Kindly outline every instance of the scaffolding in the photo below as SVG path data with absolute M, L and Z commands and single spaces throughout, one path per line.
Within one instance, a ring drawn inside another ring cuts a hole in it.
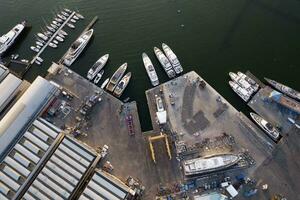
M 154 142 L 158 140 L 164 139 L 165 141 L 165 143 L 167 151 L 169 158 L 170 161 L 172 158 L 171 152 L 169 144 L 168 138 L 166 134 L 160 133 L 160 135 L 156 136 L 149 136 L 148 139 L 149 144 L 151 153 L 151 156 L 154 163 L 156 163 L 156 160 L 154 148 L 152 142 Z

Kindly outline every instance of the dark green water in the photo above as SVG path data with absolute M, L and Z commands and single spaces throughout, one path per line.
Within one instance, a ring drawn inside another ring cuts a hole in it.
M 105 69 L 104 79 L 109 76 L 124 62 L 128 62 L 130 70 L 133 74 L 132 80 L 122 98 L 128 97 L 138 102 L 143 130 L 151 129 L 151 124 L 145 98 L 144 91 L 151 86 L 143 66 L 141 56 L 141 52 L 147 52 L 155 65 L 161 82 L 166 81 L 166 77 L 153 54 L 153 46 L 160 46 L 161 42 L 166 42 L 175 51 L 184 67 L 185 73 L 193 69 L 204 78 L 231 103 L 240 110 L 247 112 L 247 108 L 242 102 L 231 90 L 227 83 L 229 79 L 228 72 L 240 70 L 242 71 L 249 70 L 259 78 L 266 76 L 280 81 L 300 90 L 300 83 L 299 79 L 300 71 L 300 0 L 294 0 L 189 0 L 71 0 L 67 1 L 47 0 L 0 0 L 0 34 L 5 34 L 13 25 L 25 19 L 33 26 L 11 51 L 19 53 L 22 57 L 30 59 L 34 54 L 28 49 L 34 42 L 34 33 L 38 32 L 44 23 L 43 19 L 49 21 L 52 17 L 54 12 L 63 7 L 67 7 L 71 9 L 78 9 L 87 19 L 77 22 L 75 31 L 65 28 L 69 34 L 65 42 L 56 50 L 48 48 L 41 56 L 45 61 L 42 66 L 33 66 L 25 78 L 31 81 L 38 75 L 44 75 L 52 60 L 57 61 L 64 53 L 73 41 L 95 15 L 99 16 L 100 20 L 96 23 L 94 37 L 87 49 L 70 68 L 84 76 L 92 64 L 103 54 L 110 53 L 110 60 Z

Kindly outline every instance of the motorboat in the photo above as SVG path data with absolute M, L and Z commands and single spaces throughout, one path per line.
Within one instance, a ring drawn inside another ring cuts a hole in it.
M 35 63 L 38 65 L 42 65 L 40 64 L 42 63 L 37 60 L 35 60 Z
M 106 89 L 107 90 L 110 92 L 113 92 L 118 83 L 121 79 L 125 72 L 127 68 L 127 63 L 125 63 L 121 65 L 115 72 L 110 79 L 109 83 L 107 84 Z
M 47 25 L 46 27 L 49 31 L 54 32 L 56 32 L 56 30 L 52 27 Z
M 44 44 L 38 41 L 36 41 L 36 45 L 43 46 Z
M 67 12 L 61 11 L 61 14 L 65 16 L 66 17 L 70 16 L 69 15 Z
M 279 138 L 280 134 L 278 129 L 274 127 L 271 123 L 268 122 L 263 118 L 255 113 L 251 112 L 250 115 L 255 122 L 267 133 L 269 137 L 270 137 L 275 141 L 277 141 Z
M 58 46 L 55 44 L 51 42 L 50 41 L 49 46 L 53 48 L 57 48 Z
M 143 62 L 147 73 L 152 85 L 155 86 L 157 86 L 159 83 L 158 77 L 154 67 L 150 59 L 146 53 L 143 53 L 142 56 Z
M 55 29 L 58 29 L 58 25 L 57 27 L 56 25 L 51 23 L 50 26 Z
M 42 33 L 48 37 L 50 37 L 54 34 L 53 33 L 49 31 L 46 31 Z
M 40 50 L 42 47 L 38 45 L 36 45 L 36 48 Z
M 64 20 L 64 21 L 68 19 L 64 16 L 60 14 L 57 14 L 57 18 L 58 17 L 63 20 Z
M 251 84 L 252 85 L 258 88 L 259 86 L 254 80 L 245 74 L 239 71 L 238 73 L 237 71 L 237 75 L 241 77 Z
M 107 62 L 109 57 L 109 54 L 106 54 L 104 55 L 97 60 L 89 70 L 87 74 L 87 76 L 88 80 L 92 80 L 103 68 Z
M 46 44 L 46 41 L 43 40 L 38 37 L 36 37 L 37 41 L 43 44 L 43 45 Z
M 7 49 L 11 47 L 11 46 L 15 41 L 17 38 L 21 33 L 24 30 L 26 23 L 24 20 L 22 23 L 18 24 L 15 26 L 8 32 L 0 37 L 0 55 L 2 55 Z
M 251 94 L 255 92 L 258 88 L 250 84 L 250 83 L 240 76 L 239 77 L 236 73 L 230 72 L 229 71 L 229 75 L 232 80 L 245 89 L 250 93 L 251 93 Z
M 43 62 L 44 60 L 40 57 L 36 57 L 36 60 L 40 61 L 38 62 Z
M 127 86 L 130 80 L 131 76 L 131 72 L 128 72 L 119 82 L 114 90 L 113 94 L 117 97 L 120 97 L 123 93 Z
M 62 38 L 64 39 L 65 37 L 63 34 L 59 33 L 57 35 Z
M 173 69 L 171 64 L 167 58 L 159 48 L 155 47 L 154 48 L 154 52 L 156 56 L 163 68 L 167 74 L 169 78 L 174 78 L 176 75 L 175 71 Z
M 64 41 L 64 39 L 57 35 L 55 38 L 57 41 L 62 42 Z
M 73 14 L 73 19 L 78 20 L 79 20 L 79 17 L 75 14 L 74 16 Z
M 228 153 L 228 154 L 215 155 L 207 157 L 201 157 L 183 161 L 183 166 L 184 174 L 187 176 L 197 175 L 201 174 L 214 172 L 217 171 L 226 169 L 236 164 L 240 161 L 240 156 L 238 155 Z
M 68 13 L 72 13 L 72 11 L 70 9 L 64 8 L 64 11 Z
M 31 46 L 30 49 L 35 52 L 39 52 L 39 49 L 37 47 L 33 46 Z
M 236 94 L 238 94 L 238 96 L 239 96 L 246 102 L 248 102 L 249 98 L 250 100 L 251 95 L 248 91 L 240 86 L 235 82 L 231 81 L 229 81 L 229 84 Z
M 75 27 L 72 23 L 67 23 L 67 26 L 72 29 L 76 28 Z
M 24 63 L 29 63 L 29 60 L 25 59 L 21 59 L 20 61 Z
M 53 19 L 52 23 L 57 26 L 60 27 L 61 25 L 62 24 L 58 22 L 54 20 Z
M 108 78 L 102 83 L 101 88 L 102 89 L 104 89 L 108 83 L 110 79 Z
M 98 84 L 102 77 L 104 73 L 104 70 L 102 70 L 98 73 L 97 74 L 95 80 L 94 78 L 94 83 L 97 84 Z
M 64 22 L 63 21 L 61 18 L 55 17 L 54 20 L 60 23 Z
M 62 29 L 58 32 L 66 36 L 69 34 Z
M 73 23 L 76 23 L 77 21 L 76 20 L 72 18 L 72 19 L 69 20 Z
M 264 79 L 273 87 L 283 93 L 295 99 L 296 100 L 300 101 L 300 92 L 297 91 L 285 85 L 270 79 L 266 78 Z
M 59 42 L 57 40 L 53 39 L 52 42 L 57 45 Z
M 177 75 L 178 74 L 179 74 L 183 72 L 183 70 L 182 66 L 179 61 L 176 55 L 167 44 L 163 43 L 162 44 L 162 48 L 164 52 L 171 64 L 173 68 Z
M 83 50 L 86 46 L 90 40 L 93 34 L 93 29 L 90 29 L 85 32 L 74 42 L 73 43 L 67 52 L 65 57 L 64 58 L 64 65 L 65 63 L 68 67 L 69 66 L 73 63 Z
M 84 16 L 79 13 L 76 13 L 76 16 L 80 19 L 84 19 Z
M 48 37 L 42 33 L 37 33 L 37 36 L 45 41 L 49 40 L 48 39 Z

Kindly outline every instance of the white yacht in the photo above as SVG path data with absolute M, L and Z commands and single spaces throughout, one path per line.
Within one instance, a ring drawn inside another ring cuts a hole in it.
M 83 50 L 84 49 L 91 38 L 93 34 L 93 29 L 90 29 L 82 34 L 71 46 L 67 52 L 65 57 L 64 58 L 64 64 L 68 66 L 69 66 L 73 63 Z
M 241 72 L 237 72 L 237 75 L 241 77 L 251 84 L 252 86 L 253 84 L 253 87 L 258 89 L 259 87 L 259 86 L 253 79 Z
M 236 94 L 237 94 L 246 102 L 248 102 L 249 98 L 250 100 L 251 95 L 248 91 L 240 86 L 235 82 L 231 81 L 229 81 L 229 84 Z
M 37 33 L 37 36 L 45 41 L 49 40 L 48 39 L 48 37 L 42 33 Z
M 108 78 L 102 83 L 101 88 L 102 89 L 104 89 L 108 83 L 110 79 L 111 78 Z
M 269 136 L 275 141 L 277 141 L 280 135 L 280 134 L 277 128 L 275 128 L 272 124 L 268 122 L 260 116 L 252 112 L 251 111 L 250 115 L 255 122 L 265 131 L 268 135 Z
M 236 73 L 230 72 L 229 71 L 229 75 L 232 80 L 242 87 L 248 91 L 252 94 L 253 93 L 258 89 L 256 88 L 243 78 L 242 77 L 237 75 Z
M 169 78 L 174 78 L 176 75 L 175 71 L 173 69 L 171 64 L 167 58 L 159 48 L 155 47 L 154 48 L 154 52 L 156 56 L 163 68 L 167 74 Z
M 153 86 L 157 86 L 159 83 L 158 77 L 154 67 L 150 59 L 146 53 L 143 53 L 142 56 L 143 61 L 146 71 L 151 82 Z
M 164 43 L 162 43 L 162 48 L 165 54 L 169 60 L 172 65 L 173 68 L 177 75 L 178 74 L 179 74 L 183 72 L 183 69 L 177 57 L 174 52 L 173 52 L 169 46 Z
M 92 80 L 97 74 L 98 73 L 101 71 L 107 62 L 109 57 L 109 54 L 105 54 L 105 55 L 99 58 L 93 65 L 89 70 L 87 74 L 87 78 L 90 80 Z
M 115 72 L 110 79 L 110 80 L 106 86 L 106 90 L 110 92 L 113 92 L 118 83 L 121 79 L 125 72 L 127 68 L 127 63 L 125 63 L 121 65 Z
M 18 24 L 12 29 L 7 33 L 4 35 L 0 37 L 0 55 L 2 55 L 14 42 L 17 37 L 18 37 L 25 27 L 26 22 L 24 20 L 22 23 Z
M 58 32 L 61 33 L 63 35 L 67 36 L 69 34 L 62 29 Z
M 72 23 L 67 23 L 67 26 L 72 29 L 76 28 L 75 27 Z

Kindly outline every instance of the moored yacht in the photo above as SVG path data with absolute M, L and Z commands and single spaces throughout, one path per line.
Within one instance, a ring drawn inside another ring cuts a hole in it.
M 229 75 L 232 80 L 242 87 L 248 91 L 250 92 L 248 93 L 253 93 L 258 89 L 256 88 L 243 78 L 242 77 L 237 75 L 236 73 L 230 72 L 229 71 Z
M 121 79 L 125 72 L 127 68 L 127 63 L 125 63 L 121 65 L 115 72 L 110 79 L 109 83 L 106 85 L 106 89 L 110 92 L 113 92 L 118 83 Z
M 236 94 L 237 94 L 246 102 L 248 102 L 249 98 L 250 100 L 251 95 L 248 91 L 240 86 L 235 82 L 231 81 L 229 81 L 229 84 Z
M 167 74 L 169 78 L 174 78 L 176 75 L 175 71 L 173 69 L 171 64 L 168 59 L 159 48 L 155 47 L 154 48 L 154 52 L 156 56 L 163 68 Z
M 68 67 L 69 66 L 73 63 L 83 50 L 84 49 L 91 38 L 93 34 L 93 29 L 90 29 L 82 34 L 71 46 L 67 52 L 65 57 L 64 58 L 64 65 L 65 63 Z
M 109 54 L 106 54 L 104 55 L 97 60 L 89 70 L 87 74 L 87 78 L 90 80 L 91 80 L 96 76 L 99 71 L 101 71 L 107 62 L 109 57 Z
M 104 89 L 108 83 L 110 79 L 108 78 L 102 83 L 101 88 L 102 89 Z
M 239 71 L 237 73 L 238 77 L 239 76 L 246 80 L 248 82 L 256 88 L 260 87 L 259 86 L 254 80 L 245 74 Z
M 143 53 L 142 56 L 143 61 L 146 71 L 151 82 L 153 86 L 157 86 L 159 83 L 158 77 L 154 67 L 150 59 L 146 53 Z
M 131 72 L 128 72 L 119 82 L 114 90 L 113 94 L 117 97 L 120 97 L 123 93 L 129 82 L 131 77 Z
M 98 84 L 98 83 L 101 79 L 104 73 L 104 70 L 102 70 L 98 73 L 97 74 L 95 80 L 94 78 L 94 83 L 97 84 Z
M 251 111 L 250 115 L 255 122 L 267 133 L 269 137 L 270 137 L 274 140 L 277 141 L 279 138 L 280 134 L 278 129 L 274 127 L 271 123 L 268 122 L 260 116 L 252 112 Z
M 7 33 L 4 35 L 0 37 L 0 55 L 1 55 L 13 44 L 16 39 L 24 29 L 25 27 L 26 22 L 24 20 L 22 23 L 18 24 L 14 27 Z
M 183 72 L 183 69 L 176 55 L 171 49 L 169 46 L 164 43 L 162 43 L 162 48 L 165 54 L 169 60 L 173 68 L 177 75 L 178 74 L 179 74 Z

